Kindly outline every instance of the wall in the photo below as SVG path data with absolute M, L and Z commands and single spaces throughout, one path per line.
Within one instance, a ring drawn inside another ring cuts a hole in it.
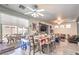
M 12 25 L 20 27 L 28 27 L 28 21 L 29 23 L 28 19 L 26 19 L 14 16 L 8 14 L 2 13 L 0 13 L 1 17 L 1 24 L 6 25 Z
M 36 23 L 37 24 L 36 28 L 37 26 L 37 30 L 39 30 L 39 23 L 41 23 L 46 24 L 50 26 L 51 24 L 41 20 L 36 19 L 38 20 L 32 19 L 30 19 L 29 22 L 30 25 L 32 25 L 32 23 Z M 50 28 L 48 26 L 48 32 L 50 35 Z M 29 30 L 32 34 L 32 30 L 29 26 Z
M 77 19 L 77 33 L 79 36 L 79 16 Z
M 77 33 L 79 36 L 79 23 L 77 23 Z
M 77 23 L 75 22 L 71 22 L 73 23 L 66 23 L 62 25 L 71 24 L 71 28 L 54 28 L 54 33 L 60 33 L 65 34 L 76 35 L 77 33 Z

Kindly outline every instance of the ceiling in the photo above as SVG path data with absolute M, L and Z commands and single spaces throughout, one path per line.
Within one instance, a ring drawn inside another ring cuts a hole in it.
M 79 5 L 77 4 L 37 4 L 39 10 L 40 9 L 44 9 L 46 10 L 40 13 L 44 14 L 44 17 L 39 17 L 34 19 L 40 19 L 51 22 L 51 21 L 56 20 L 56 19 L 59 15 L 62 19 L 68 19 L 65 21 L 70 22 L 75 19 L 79 16 Z M 30 10 L 26 8 L 25 9 L 21 9 L 17 6 L 19 6 L 19 4 L 8 4 L 10 5 L 5 4 L 7 5 L 2 5 L 2 6 L 15 11 L 29 17 L 30 17 L 32 16 L 28 15 L 23 14 L 31 11 Z M 34 5 L 32 4 L 23 4 L 23 6 L 28 7 L 28 6 L 32 8 L 34 8 Z

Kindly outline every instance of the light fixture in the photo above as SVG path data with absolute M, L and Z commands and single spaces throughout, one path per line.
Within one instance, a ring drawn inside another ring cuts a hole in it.
M 31 14 L 33 17 L 37 17 L 39 16 L 35 13 Z
M 58 16 L 57 20 L 61 20 L 60 16 L 59 18 Z
M 31 12 L 24 13 L 25 15 L 29 15 L 28 14 L 32 16 L 33 17 L 39 17 L 39 16 L 43 17 L 44 15 L 40 12 L 47 11 L 44 9 L 38 9 L 38 6 L 36 5 L 34 5 L 34 8 L 30 7 L 25 7 L 31 11 Z
M 60 24 L 64 22 L 65 21 L 60 18 L 62 17 L 58 17 L 57 20 L 54 21 L 54 23 Z
M 40 13 L 34 13 L 30 15 L 34 17 L 39 17 L 39 15 L 43 17 L 44 15 Z

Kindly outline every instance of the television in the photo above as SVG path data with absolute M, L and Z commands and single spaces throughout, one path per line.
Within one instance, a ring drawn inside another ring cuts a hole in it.
M 48 33 L 48 25 L 40 23 L 39 24 L 39 28 L 40 32 L 44 32 Z

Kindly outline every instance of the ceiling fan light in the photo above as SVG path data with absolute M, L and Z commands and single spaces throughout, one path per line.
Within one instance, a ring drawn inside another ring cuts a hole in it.
M 31 16 L 34 16 L 32 13 Z
M 34 17 L 38 17 L 38 15 L 34 13 L 35 14 L 30 14 Z

